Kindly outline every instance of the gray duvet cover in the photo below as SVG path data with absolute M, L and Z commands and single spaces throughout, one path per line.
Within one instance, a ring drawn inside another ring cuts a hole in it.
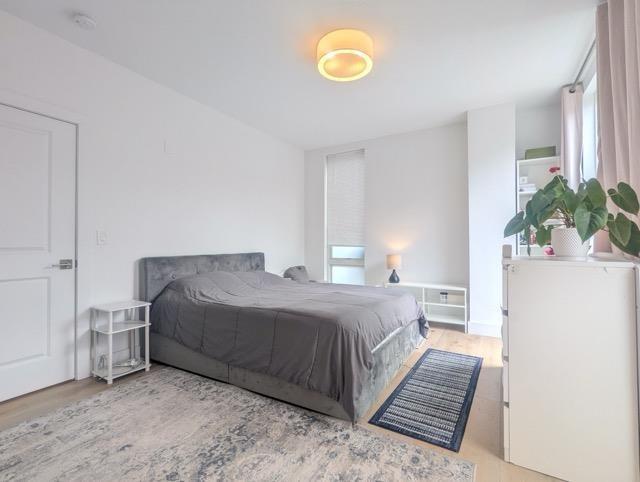
M 216 271 L 178 279 L 170 283 L 152 304 L 152 330 L 219 361 L 276 377 L 326 395 L 341 404 L 350 416 L 354 415 L 354 400 L 361 390 L 373 363 L 372 350 L 396 330 L 416 320 L 420 320 L 422 335 L 426 334 L 427 326 L 422 309 L 411 295 L 395 289 L 316 283 L 300 283 L 265 272 L 233 272 Z

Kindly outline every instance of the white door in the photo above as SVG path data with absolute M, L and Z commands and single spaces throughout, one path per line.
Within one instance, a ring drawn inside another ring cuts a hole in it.
M 73 260 L 75 256 L 75 183 L 76 129 L 75 125 L 0 105 L 0 401 L 74 378 L 74 340 L 75 268 L 61 270 L 60 260 Z

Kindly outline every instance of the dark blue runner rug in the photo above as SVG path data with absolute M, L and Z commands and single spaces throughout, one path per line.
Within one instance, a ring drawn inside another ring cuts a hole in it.
M 458 452 L 462 441 L 478 379 L 483 358 L 433 349 L 428 349 L 374 415 L 369 422 L 375 425 L 451 450 Z

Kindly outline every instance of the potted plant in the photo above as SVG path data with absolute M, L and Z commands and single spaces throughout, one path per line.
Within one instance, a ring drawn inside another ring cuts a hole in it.
M 621 211 L 616 214 L 610 213 L 607 208 L 608 197 L 622 211 L 637 216 L 640 209 L 637 195 L 630 185 L 623 182 L 605 192 L 598 180 L 594 178 L 580 184 L 576 192 L 568 187 L 568 182 L 562 175 L 556 175 L 544 188 L 537 191 L 526 205 L 525 210 L 516 214 L 505 227 L 504 233 L 505 237 L 524 232 L 529 255 L 531 233 L 535 232 L 536 243 L 542 248 L 550 242 L 556 256 L 573 257 L 585 257 L 589 249 L 589 239 L 600 230 L 608 232 L 611 243 L 625 253 L 639 257 L 640 249 L 640 230 L 637 224 Z

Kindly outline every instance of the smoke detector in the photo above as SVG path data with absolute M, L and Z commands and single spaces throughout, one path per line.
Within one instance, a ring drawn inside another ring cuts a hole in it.
M 85 30 L 93 30 L 96 28 L 97 24 L 95 20 L 89 16 L 81 13 L 77 13 L 73 15 L 73 21 L 81 28 Z

